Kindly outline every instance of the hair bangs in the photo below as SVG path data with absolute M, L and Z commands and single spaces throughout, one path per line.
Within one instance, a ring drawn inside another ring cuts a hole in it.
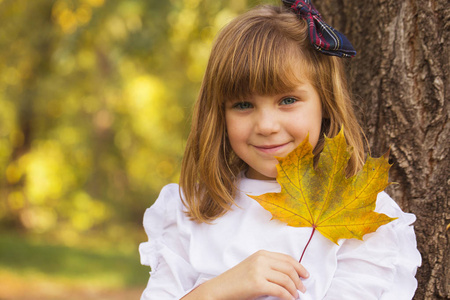
M 223 69 L 216 74 L 221 74 L 219 92 L 222 96 L 224 101 L 235 99 L 243 99 L 253 94 L 262 95 L 271 95 L 280 94 L 292 90 L 306 78 L 302 74 L 309 74 L 308 70 L 302 71 L 302 69 L 307 67 L 307 63 L 302 54 L 299 46 L 297 42 L 282 34 L 269 24 L 259 24 L 253 28 L 249 28 L 234 39 L 225 56 L 229 58 L 223 65 Z

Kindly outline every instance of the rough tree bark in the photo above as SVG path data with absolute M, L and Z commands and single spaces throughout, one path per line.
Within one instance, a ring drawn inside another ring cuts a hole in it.
M 361 112 L 361 120 L 374 156 L 379 156 L 390 148 L 393 165 L 391 169 L 391 181 L 399 183 L 390 187 L 388 191 L 404 210 L 413 213 L 418 217 L 415 226 L 419 251 L 422 255 L 423 263 L 417 274 L 419 286 L 414 299 L 450 299 L 450 231 L 445 228 L 450 223 L 449 196 L 449 170 L 450 126 L 449 122 L 450 54 L 450 2 L 446 0 L 316 0 L 315 3 L 325 20 L 347 35 L 359 54 L 349 64 L 349 73 L 357 106 Z

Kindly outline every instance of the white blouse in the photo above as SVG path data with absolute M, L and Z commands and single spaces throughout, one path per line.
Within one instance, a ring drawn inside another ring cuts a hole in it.
M 150 241 L 140 244 L 141 264 L 151 266 L 150 279 L 141 299 L 180 299 L 198 285 L 228 270 L 259 250 L 264 250 L 283 253 L 290 255 L 298 260 L 310 236 L 312 227 L 290 227 L 276 220 L 271 220 L 271 214 L 245 194 L 258 195 L 270 192 L 278 192 L 282 189 L 276 181 L 264 181 L 241 178 L 235 206 L 211 225 L 192 222 L 184 215 L 185 208 L 181 202 L 177 184 L 171 184 L 164 187 L 154 205 L 145 212 L 143 225 Z M 340 240 L 338 246 L 316 231 L 301 261 L 310 274 L 309 278 L 303 281 L 307 290 L 305 294 L 299 292 L 301 300 L 335 299 L 358 300 L 365 299 L 400 300 L 412 298 L 417 287 L 415 276 L 417 268 L 421 263 L 421 257 L 417 249 L 414 231 L 411 225 L 415 220 L 415 215 L 402 212 L 398 205 L 383 191 L 378 196 L 375 210 L 399 219 L 380 227 L 375 233 L 364 235 L 364 242 L 354 239 Z M 263 297 L 260 299 L 278 299 L 273 297 Z

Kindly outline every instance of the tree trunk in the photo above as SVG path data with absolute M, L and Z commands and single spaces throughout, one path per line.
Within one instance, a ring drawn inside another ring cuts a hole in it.
M 359 53 L 349 64 L 349 75 L 361 121 L 368 138 L 372 154 L 378 157 L 391 148 L 391 181 L 398 182 L 387 190 L 405 211 L 414 213 L 417 217 L 415 228 L 419 250 L 423 260 L 417 274 L 419 285 L 414 299 L 450 299 L 450 231 L 445 228 L 450 223 L 449 192 L 449 119 L 450 55 L 450 2 L 446 0 L 374 0 L 370 1 L 340 0 L 315 0 L 315 4 L 327 22 L 333 25 L 347 36 Z

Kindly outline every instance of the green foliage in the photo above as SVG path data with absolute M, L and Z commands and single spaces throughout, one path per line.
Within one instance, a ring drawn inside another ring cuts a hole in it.
M 116 228 L 140 227 L 144 209 L 152 204 L 162 186 L 178 179 L 179 167 L 188 130 L 191 107 L 196 97 L 206 64 L 212 41 L 218 30 L 234 16 L 257 1 L 174 0 L 170 1 L 142 0 L 34 0 L 0 0 L 0 226 L 4 228 L 21 228 L 31 233 L 48 234 L 55 238 L 68 241 L 84 232 L 97 230 L 112 239 L 120 237 Z

